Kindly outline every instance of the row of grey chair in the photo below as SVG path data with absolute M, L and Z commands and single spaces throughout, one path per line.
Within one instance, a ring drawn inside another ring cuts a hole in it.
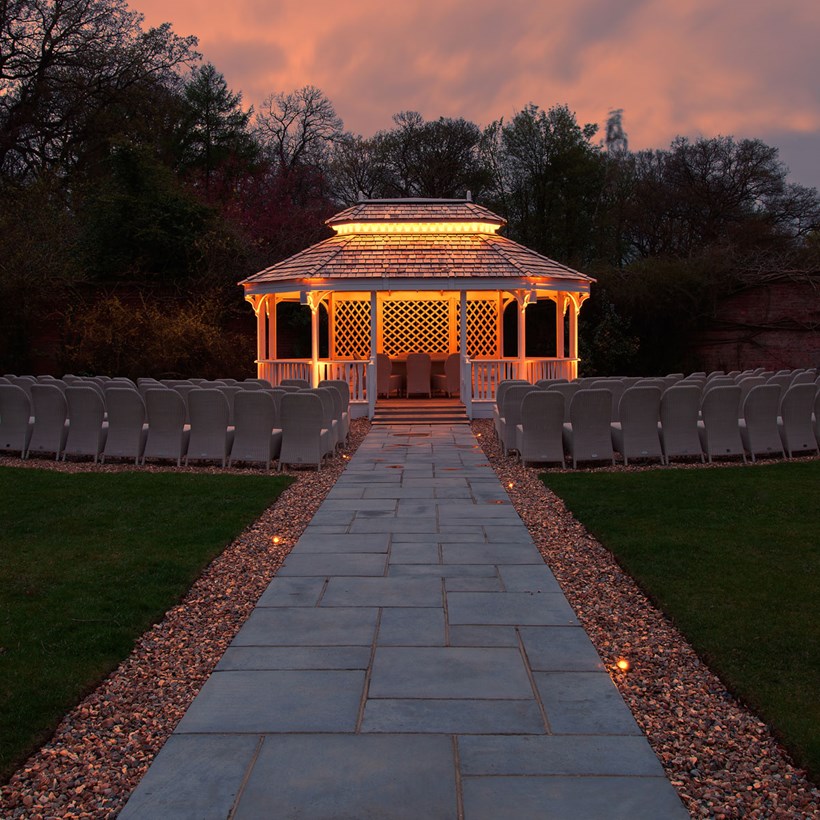
M 559 384 L 541 389 L 535 385 L 507 383 L 500 392 L 502 404 L 495 417 L 495 429 L 505 453 L 515 451 L 524 462 L 563 462 L 569 455 L 575 468 L 578 461 L 615 461 L 615 451 L 621 454 L 626 465 L 631 459 L 658 459 L 664 464 L 674 457 L 712 458 L 731 456 L 770 456 L 792 456 L 798 453 L 817 453 L 820 446 L 820 390 L 813 384 L 794 384 L 782 395 L 778 384 L 755 385 L 742 400 L 740 385 L 721 385 L 703 394 L 697 385 L 680 383 L 663 391 L 658 386 L 639 386 L 626 389 L 619 399 L 618 421 L 612 421 L 612 393 L 600 388 L 579 388 L 568 401 Z
M 0 450 L 19 451 L 23 459 L 34 453 L 53 453 L 57 459 L 72 455 L 92 456 L 94 460 L 110 458 L 131 458 L 144 464 L 147 458 L 173 459 L 179 464 L 193 460 L 215 460 L 230 466 L 235 461 L 263 461 L 269 470 L 271 461 L 279 456 L 281 464 L 322 464 L 349 436 L 349 388 L 346 382 L 329 380 L 313 391 L 291 386 L 292 394 L 286 389 L 239 390 L 233 397 L 234 418 L 228 398 L 221 388 L 198 387 L 184 394 L 177 388 L 156 385 L 141 392 L 133 387 L 110 387 L 103 396 L 91 384 L 70 385 L 62 389 L 46 382 L 31 385 L 31 397 L 18 385 L 0 385 Z M 321 426 L 315 431 L 312 421 L 318 403 Z M 284 400 L 294 395 L 301 397 L 295 404 Z M 304 409 L 304 418 L 292 410 L 293 406 Z M 306 449 L 305 441 L 316 439 L 314 445 Z

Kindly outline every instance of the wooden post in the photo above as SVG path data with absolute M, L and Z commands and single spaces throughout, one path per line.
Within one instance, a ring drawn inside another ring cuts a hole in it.
M 518 316 L 518 369 L 517 378 L 522 379 L 526 379 L 526 312 L 527 303 L 524 292 L 520 291 L 516 295 L 516 300 L 519 309 Z
M 564 318 L 567 300 L 564 292 L 558 292 L 556 300 L 555 334 L 556 340 L 556 358 L 561 359 L 565 358 Z
M 318 362 L 319 354 L 319 303 L 318 294 L 312 291 L 309 295 L 309 304 L 311 312 L 311 382 L 313 387 L 317 387 L 319 380 L 319 366 Z
M 463 289 L 460 293 L 460 323 L 459 327 L 460 335 L 460 397 L 466 408 L 468 418 L 472 419 L 472 367 L 468 355 L 468 330 L 467 291 Z
M 277 357 L 277 319 L 276 315 L 277 305 L 277 295 L 272 295 L 267 297 L 266 301 L 267 323 L 267 358 L 274 361 Z
M 370 356 L 367 374 L 366 386 L 368 405 L 368 414 L 371 420 L 374 416 L 378 390 L 377 381 L 377 374 L 376 355 L 378 351 L 377 338 L 377 291 L 371 291 L 370 296 Z

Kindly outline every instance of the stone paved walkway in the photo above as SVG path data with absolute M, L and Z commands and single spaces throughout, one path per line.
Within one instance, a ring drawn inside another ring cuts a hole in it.
M 689 817 L 466 425 L 373 428 L 121 813 L 120 818 L 363 818 L 429 820 L 433 818 L 618 818 L 662 820 Z

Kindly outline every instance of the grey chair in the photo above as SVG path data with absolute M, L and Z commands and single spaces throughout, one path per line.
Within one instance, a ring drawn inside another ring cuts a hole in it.
M 324 380 L 319 383 L 319 387 L 335 387 L 339 392 L 342 403 L 342 433 L 343 441 L 347 441 L 349 436 L 350 426 L 350 384 L 346 381 L 339 378 L 334 380 Z
M 377 395 L 388 397 L 394 392 L 401 396 L 403 386 L 403 380 L 401 375 L 392 373 L 393 364 L 389 356 L 383 353 L 376 353 L 377 380 Z
M 281 419 L 282 441 L 279 459 L 279 471 L 287 464 L 296 465 L 315 464 L 318 471 L 321 467 L 325 454 L 328 450 L 329 432 L 323 425 L 324 410 L 321 398 L 314 392 L 297 392 L 284 395 L 281 401 Z
M 36 384 L 31 386 L 31 398 L 34 423 L 31 437 L 26 453 L 26 458 L 32 453 L 54 453 L 56 461 L 60 457 L 68 435 L 68 408 L 64 392 L 55 386 L 47 384 Z
M 23 388 L 10 384 L 0 384 L 0 450 L 13 452 L 19 451 L 21 458 L 25 456 L 33 431 L 33 423 L 31 419 L 31 400 Z
M 573 468 L 577 467 L 577 461 L 610 461 L 613 466 L 615 462 L 611 431 L 612 393 L 607 389 L 581 389 L 574 394 L 570 406 L 570 422 L 563 425 L 564 448 L 571 455 Z
M 407 396 L 420 394 L 429 397 L 431 396 L 431 359 L 428 353 L 409 353 L 406 359 L 406 377 L 405 392 Z
M 317 388 L 310 391 L 315 393 L 319 396 L 323 406 L 323 427 L 328 431 L 327 442 L 327 450 L 325 454 L 329 456 L 333 455 L 340 440 L 340 427 L 335 415 L 334 397 L 330 388 Z
M 108 425 L 108 433 L 102 455 L 102 462 L 107 458 L 133 458 L 135 463 L 138 464 L 146 445 L 148 430 L 146 423 L 146 407 L 141 394 L 136 390 L 123 387 L 107 387 L 106 398 Z
M 186 407 L 182 396 L 174 390 L 161 387 L 145 391 L 145 398 L 148 427 L 148 434 L 142 458 L 143 465 L 147 458 L 168 459 L 176 460 L 178 467 L 187 450 L 190 430 L 186 428 Z
M 105 403 L 98 390 L 89 384 L 75 385 L 67 386 L 65 393 L 68 410 L 69 429 L 62 455 L 64 461 L 67 455 L 84 456 L 92 456 L 97 463 L 106 443 L 108 428 L 105 418 Z
M 432 376 L 434 389 L 439 392 L 443 392 L 449 397 L 460 395 L 460 353 L 450 353 L 444 361 L 444 372 L 441 374 L 435 374 Z
M 705 459 L 698 430 L 701 396 L 700 386 L 696 384 L 686 384 L 682 381 L 664 392 L 661 398 L 659 414 L 660 422 L 660 435 L 663 454 L 667 464 L 671 457 L 699 457 L 702 463 Z
M 514 385 L 526 385 L 530 383 L 525 380 L 517 379 L 515 380 L 501 380 L 496 387 L 495 402 L 493 410 L 493 419 L 496 436 L 500 439 L 501 433 L 501 420 L 503 416 L 503 402 L 507 390 Z
M 552 391 L 561 393 L 564 397 L 564 405 L 565 409 L 564 422 L 569 424 L 569 411 L 572 398 L 583 386 L 575 381 L 568 383 L 556 383 L 549 386 L 545 389 Z
M 785 457 L 785 453 L 778 429 L 778 410 L 780 402 L 780 387 L 776 384 L 760 384 L 752 387 L 742 404 L 743 416 L 739 422 L 742 441 L 745 449 L 754 463 L 757 455 L 780 455 Z
M 511 450 L 516 450 L 517 425 L 521 422 L 521 406 L 524 398 L 528 393 L 538 390 L 535 386 L 528 384 L 516 384 L 509 387 L 505 392 L 500 420 L 500 438 L 502 445 L 502 449 L 505 454 Z
M 235 397 L 235 428 L 228 466 L 232 466 L 235 461 L 250 462 L 263 462 L 268 471 L 273 460 L 279 455 L 282 441 L 282 431 L 276 427 L 277 413 L 273 396 L 264 389 L 258 390 L 244 390 Z
M 611 395 L 611 422 L 617 422 L 619 419 L 619 408 L 620 400 L 626 388 L 625 384 L 619 379 L 606 379 L 594 381 L 589 387 L 589 389 L 605 389 L 609 391 Z
M 311 385 L 309 381 L 305 379 L 297 378 L 287 378 L 281 380 L 280 383 L 281 386 L 288 386 L 295 387 L 299 389 L 309 389 Z
M 542 379 L 535 382 L 536 387 L 541 390 L 545 390 L 557 384 L 567 384 L 570 382 L 565 378 L 553 378 L 549 379 Z
M 813 416 L 814 414 L 814 421 L 815 437 L 820 447 L 820 385 L 817 385 L 817 390 L 815 398 Z
M 816 386 L 812 384 L 798 384 L 788 388 L 782 398 L 780 408 L 779 429 L 784 448 L 789 457 L 793 457 L 795 453 L 818 452 L 818 444 L 813 427 L 812 417 L 816 396 Z
M 663 464 L 664 458 L 660 438 L 658 425 L 660 414 L 661 388 L 657 386 L 635 386 L 624 391 L 619 404 L 619 421 L 611 423 L 612 437 L 614 448 L 623 455 L 625 467 L 629 462 L 629 458 L 649 459 L 658 458 Z
M 219 461 L 224 468 L 230 452 L 234 435 L 233 427 L 229 429 L 230 409 L 228 399 L 219 388 L 205 388 L 192 391 L 188 397 L 188 407 L 190 419 L 190 435 L 185 461 L 186 466 L 193 460 Z
M 701 420 L 698 426 L 702 446 L 710 464 L 715 456 L 733 456 L 740 455 L 745 463 L 746 456 L 740 432 L 739 418 L 740 410 L 740 387 L 736 385 L 717 386 L 703 393 L 701 405 Z
M 563 432 L 564 414 L 564 397 L 558 392 L 542 390 L 535 390 L 524 395 L 521 405 L 521 423 L 516 426 L 516 447 L 523 465 L 534 462 L 557 462 L 564 466 Z
M 31 399 L 32 395 L 32 386 L 36 384 L 40 384 L 33 376 L 10 376 L 9 379 L 12 384 L 24 390 L 24 391 Z

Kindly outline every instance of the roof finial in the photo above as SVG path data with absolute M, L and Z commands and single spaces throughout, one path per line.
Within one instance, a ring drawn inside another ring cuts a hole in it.
M 358 202 L 362 202 L 365 200 L 365 196 L 363 192 L 364 191 L 358 190 L 357 195 L 357 200 Z
M 466 201 L 471 202 L 472 200 L 472 195 L 470 190 L 467 190 L 466 193 Z

